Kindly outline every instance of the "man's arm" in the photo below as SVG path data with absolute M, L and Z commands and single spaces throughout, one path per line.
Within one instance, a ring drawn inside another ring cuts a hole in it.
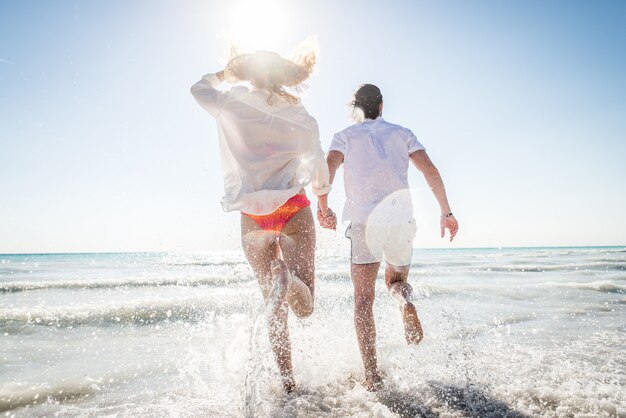
M 319 196 L 318 205 L 318 220 L 321 226 L 328 229 L 336 229 L 336 216 L 328 206 L 328 194 L 321 196 Z M 332 186 L 337 169 L 343 162 L 344 155 L 338 151 L 330 151 L 326 159 L 329 171 L 329 182 Z
M 458 230 L 458 223 L 451 211 L 446 194 L 445 187 L 438 170 L 430 159 L 425 150 L 419 150 L 410 154 L 409 157 L 418 170 L 423 174 L 428 184 L 439 204 L 441 213 L 441 220 L 440 224 L 441 230 L 441 237 L 444 236 L 446 227 L 450 232 L 450 241 L 452 241 Z
M 329 181 L 332 186 L 337 169 L 340 167 L 344 160 L 344 154 L 338 151 L 333 150 L 328 153 L 327 158 L 326 157 L 329 170 Z

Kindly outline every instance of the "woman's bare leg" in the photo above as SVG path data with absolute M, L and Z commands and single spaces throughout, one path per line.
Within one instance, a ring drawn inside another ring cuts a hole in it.
M 300 318 L 309 316 L 314 311 L 314 278 L 315 244 L 316 240 L 314 220 L 309 206 L 300 210 L 289 222 L 283 230 L 280 240 L 280 246 L 284 258 L 285 266 L 291 274 L 287 294 L 287 300 L 293 312 Z
M 373 304 L 375 296 L 375 283 L 380 263 L 362 264 L 353 264 L 351 266 L 351 274 L 354 287 L 355 309 L 355 327 L 359 346 L 365 371 L 365 386 L 367 390 L 374 391 L 380 388 L 382 384 L 382 379 L 377 368 L 376 339 L 376 331 L 373 313 Z
M 241 220 L 242 244 L 246 256 L 255 273 L 265 300 L 270 309 L 270 316 L 268 321 L 270 342 L 280 371 L 284 389 L 288 392 L 292 392 L 295 386 L 291 356 L 291 348 L 287 321 L 289 304 L 298 317 L 309 316 L 313 309 L 314 269 L 315 232 L 310 208 L 304 208 L 297 213 L 284 228 L 282 234 L 264 231 L 251 219 L 244 215 Z M 282 251 L 284 261 L 278 258 L 279 251 Z
M 388 289 L 391 295 L 400 305 L 402 312 L 405 335 L 405 338 L 408 344 L 419 344 L 423 337 L 423 330 L 417 314 L 416 309 L 412 301 L 412 288 L 408 281 L 408 275 L 410 266 L 395 266 L 387 264 L 385 275 L 385 281 Z
M 260 231 L 254 221 L 242 215 L 242 245 L 246 256 L 256 276 L 264 298 L 269 307 L 268 332 L 271 345 L 279 370 L 283 387 L 286 392 L 292 392 L 295 386 L 291 356 L 291 350 L 288 326 L 288 308 L 283 295 L 270 294 L 272 289 L 272 277 L 271 264 L 275 257 L 276 234 Z

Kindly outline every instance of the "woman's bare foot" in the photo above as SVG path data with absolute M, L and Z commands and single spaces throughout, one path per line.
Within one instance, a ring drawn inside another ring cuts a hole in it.
M 417 315 L 416 309 L 413 303 L 408 302 L 402 306 L 402 312 L 405 335 L 406 340 L 408 344 L 419 344 L 423 337 L 423 330 L 421 324 Z
M 279 308 L 285 300 L 288 289 L 289 288 L 290 274 L 283 260 L 274 260 L 271 264 L 272 281 L 268 299 L 269 304 L 274 308 Z

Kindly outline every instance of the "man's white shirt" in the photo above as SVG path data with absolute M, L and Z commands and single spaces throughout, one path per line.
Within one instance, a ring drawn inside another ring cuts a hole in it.
M 381 116 L 374 120 L 368 119 L 361 123 L 353 125 L 334 135 L 329 151 L 338 151 L 344 155 L 344 183 L 346 198 L 342 219 L 358 223 L 383 224 L 402 223 L 413 218 L 413 210 L 408 181 L 409 154 L 425 149 L 411 130 L 385 121 Z

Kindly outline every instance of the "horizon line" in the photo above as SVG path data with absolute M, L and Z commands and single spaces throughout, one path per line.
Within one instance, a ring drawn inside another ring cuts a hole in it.
M 0 256 L 22 256 L 45 255 L 77 255 L 96 254 L 100 255 L 109 254 L 172 254 L 199 253 L 204 253 L 228 251 L 241 251 L 241 249 L 235 249 L 231 250 L 210 250 L 188 251 L 178 251 L 174 250 L 170 251 L 139 250 L 133 251 L 93 251 L 83 252 L 79 251 L 61 252 L 43 252 L 21 253 L 0 253 Z M 626 248 L 626 243 L 619 245 L 576 245 L 554 246 L 513 246 L 491 247 L 467 247 L 457 248 L 435 247 L 413 248 L 413 250 L 421 251 L 440 250 L 452 251 L 475 250 L 508 250 L 531 249 L 564 249 L 617 248 Z

